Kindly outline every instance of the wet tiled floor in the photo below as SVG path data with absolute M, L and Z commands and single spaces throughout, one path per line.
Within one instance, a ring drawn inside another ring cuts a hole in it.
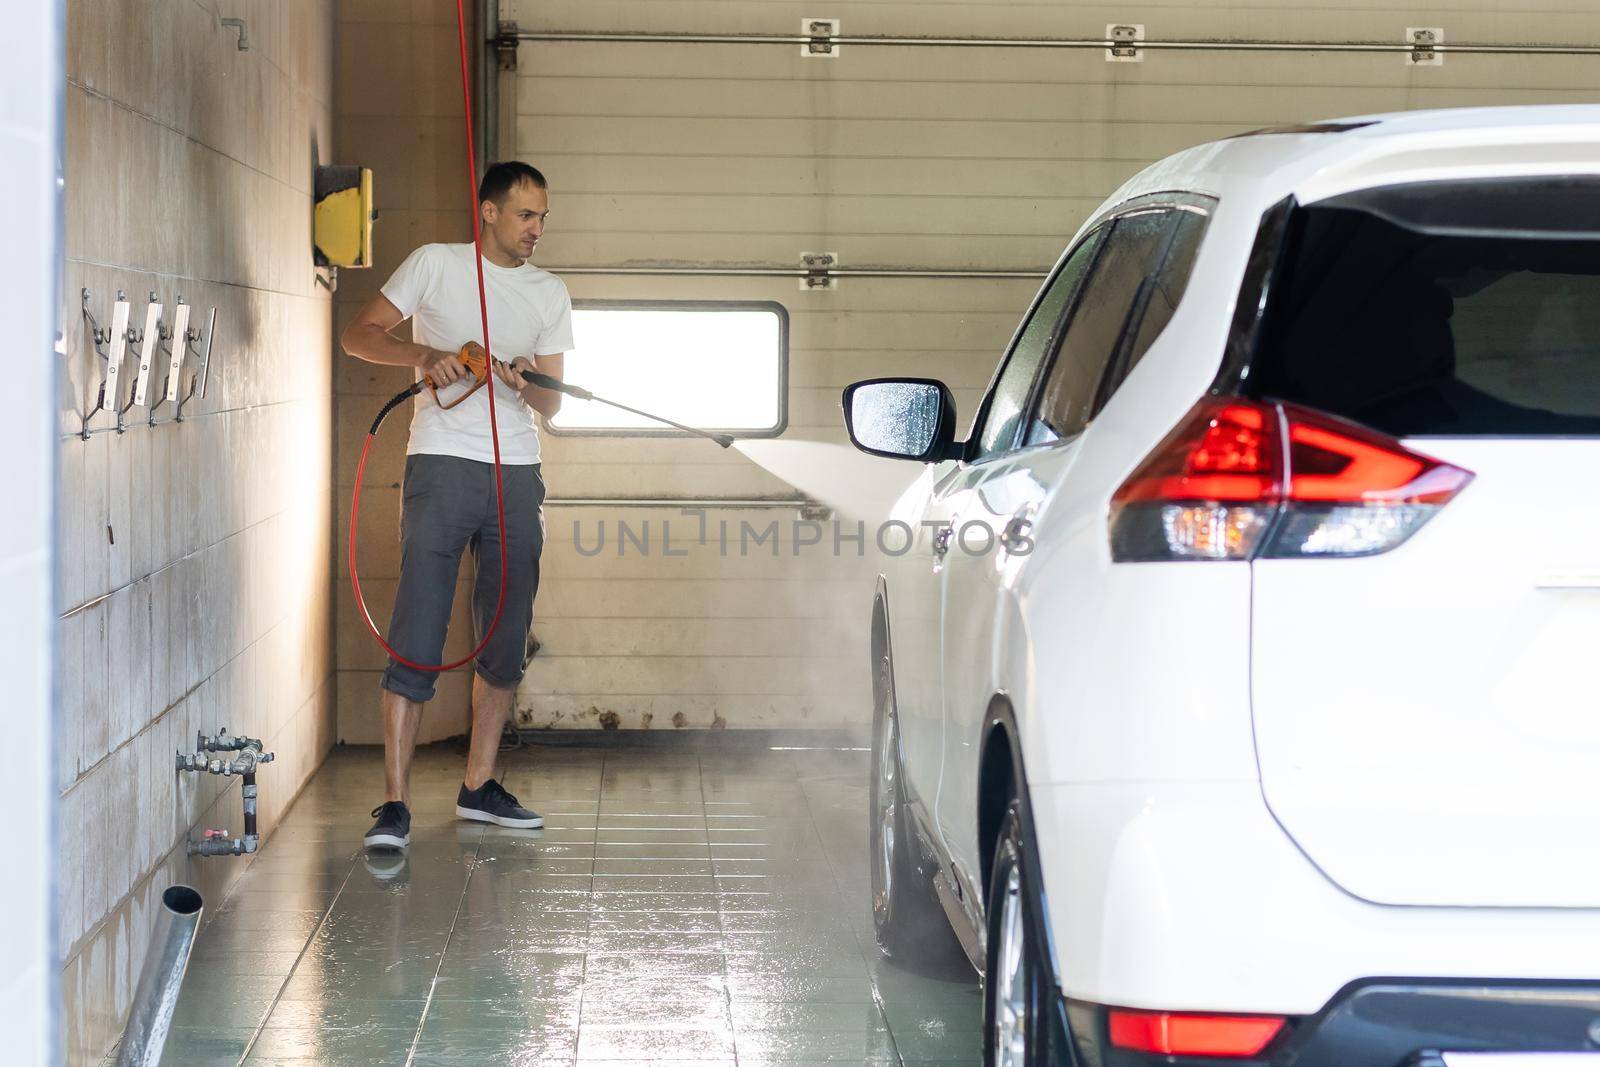
M 339 750 L 330 757 L 198 939 L 164 1058 L 165 1064 L 608 1064 L 975 1064 L 979 1058 L 980 1001 L 973 973 L 958 957 L 914 973 L 880 958 L 871 938 L 866 857 L 866 753 L 733 747 L 723 742 L 698 749 L 525 747 L 503 755 L 503 783 L 547 818 L 544 830 L 518 831 L 459 821 L 452 814 L 464 756 L 445 745 L 421 750 L 414 773 L 412 843 L 406 855 L 362 852 L 359 841 L 382 794 L 381 751 Z

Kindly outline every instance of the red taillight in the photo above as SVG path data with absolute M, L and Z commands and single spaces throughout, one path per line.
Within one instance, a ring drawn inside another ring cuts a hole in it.
M 1258 1054 L 1283 1030 L 1287 1019 L 1277 1016 L 1245 1016 L 1156 1012 L 1110 1009 L 1109 1014 L 1109 1035 L 1112 1046 L 1128 1050 L 1165 1055 L 1251 1057 Z
M 1278 443 L 1277 415 L 1273 409 L 1241 402 L 1223 402 L 1198 405 L 1126 481 L 1112 502 L 1210 500 L 1225 502 L 1256 502 L 1276 499 L 1281 481 L 1281 449 Z
M 1392 439 L 1345 420 L 1289 405 L 1278 406 L 1231 398 L 1206 398 L 1160 443 L 1114 494 L 1110 506 L 1112 551 L 1115 561 L 1280 558 L 1371 555 L 1391 549 L 1404 541 L 1473 478 L 1471 473 L 1416 453 Z
M 1366 428 L 1291 405 L 1284 405 L 1283 412 L 1288 425 L 1290 473 L 1288 499 L 1298 502 L 1356 504 L 1444 504 L 1472 479 L 1472 474 L 1409 450 L 1398 442 Z

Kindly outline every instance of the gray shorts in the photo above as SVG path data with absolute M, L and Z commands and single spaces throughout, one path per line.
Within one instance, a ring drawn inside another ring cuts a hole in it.
M 500 588 L 500 549 L 493 464 L 451 456 L 416 453 L 408 457 L 404 476 L 401 523 L 401 571 L 387 641 L 401 657 L 420 663 L 441 663 L 463 549 L 471 549 L 474 558 L 473 611 L 476 645 L 494 617 Z M 475 660 L 475 672 L 493 687 L 515 689 L 522 680 L 544 537 L 542 508 L 545 492 L 538 464 L 501 466 L 505 501 L 507 583 L 503 613 L 489 643 Z M 425 702 L 434 696 L 436 673 L 409 668 L 392 660 L 379 681 L 383 688 L 414 701 Z

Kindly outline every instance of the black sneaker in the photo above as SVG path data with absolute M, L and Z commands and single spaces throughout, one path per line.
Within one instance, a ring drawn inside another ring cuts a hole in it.
M 364 842 L 366 847 L 405 849 L 409 843 L 410 814 L 405 804 L 400 802 L 385 802 L 370 813 L 377 820 L 365 835 Z
M 458 795 L 456 813 L 461 818 L 494 824 L 504 827 L 525 829 L 543 827 L 544 819 L 535 812 L 520 806 L 516 798 L 505 790 L 497 780 L 490 778 L 477 790 L 469 790 L 463 785 Z

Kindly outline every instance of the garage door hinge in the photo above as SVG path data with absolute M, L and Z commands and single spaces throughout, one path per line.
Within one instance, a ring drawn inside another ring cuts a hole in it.
M 493 41 L 498 57 L 498 66 L 501 71 L 516 71 L 518 67 L 518 24 L 514 21 L 501 21 L 498 25 L 498 32 Z
M 1144 53 L 1139 47 L 1139 43 L 1145 40 L 1145 28 L 1143 24 L 1112 24 L 1107 26 L 1106 37 L 1111 44 L 1106 53 L 1107 62 L 1142 62 Z
M 808 273 L 798 281 L 800 289 L 806 291 L 835 290 L 838 280 L 830 272 L 839 266 L 837 254 L 829 252 L 801 252 L 801 267 Z
M 1408 64 L 1414 66 L 1442 66 L 1445 54 L 1437 49 L 1443 42 L 1443 28 L 1434 28 L 1407 28 L 1405 43 L 1412 47 L 1408 57 Z
M 803 18 L 801 33 L 809 39 L 801 48 L 801 55 L 811 58 L 837 58 L 841 47 L 832 39 L 840 35 L 840 19 Z

